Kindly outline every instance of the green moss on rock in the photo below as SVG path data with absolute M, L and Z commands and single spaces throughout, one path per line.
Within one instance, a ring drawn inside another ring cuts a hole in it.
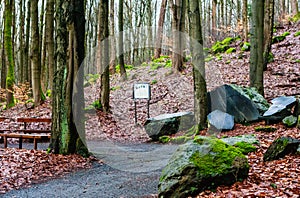
M 250 51 L 251 45 L 249 42 L 245 42 L 241 44 L 241 51 Z
M 226 50 L 226 53 L 229 54 L 235 52 L 236 52 L 236 48 L 228 48 L 230 49 Z
M 295 33 L 294 36 L 295 37 L 296 37 L 300 36 L 300 31 L 299 31 Z
M 257 148 L 251 144 L 246 142 L 237 142 L 237 143 L 232 146 L 234 146 L 239 148 L 244 155 L 245 153 L 245 155 L 251 152 L 255 152 Z
M 266 132 L 274 132 L 278 129 L 277 128 L 270 126 L 258 126 L 254 128 L 256 132 L 261 132 L 259 131 Z
M 284 39 L 285 41 L 286 36 L 290 35 L 290 32 L 284 32 L 283 34 L 278 36 L 274 36 L 272 39 L 272 44 L 278 43 L 283 41 Z
M 159 138 L 159 142 L 164 143 L 164 144 L 169 142 L 170 141 L 170 137 L 168 136 L 162 136 L 160 137 Z

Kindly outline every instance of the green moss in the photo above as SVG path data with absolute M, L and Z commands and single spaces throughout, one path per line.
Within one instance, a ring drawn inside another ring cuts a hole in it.
M 121 88 L 121 86 L 114 86 L 116 87 L 111 87 L 110 90 L 113 91 L 120 90 Z
M 295 37 L 296 37 L 300 36 L 300 31 L 299 31 L 295 33 L 294 36 Z
M 151 62 L 150 67 L 151 70 L 156 70 L 163 67 L 165 65 L 162 63 Z
M 259 126 L 254 128 L 256 132 L 261 132 L 259 131 L 268 132 L 273 132 L 277 130 L 276 128 L 269 126 Z
M 172 61 L 170 59 L 166 61 L 165 67 L 168 68 L 172 68 Z
M 190 157 L 190 161 L 199 169 L 199 172 L 206 174 L 219 175 L 217 174 L 225 173 L 230 169 L 231 169 L 233 164 L 237 163 L 237 161 L 246 160 L 247 160 L 245 156 L 243 154 L 240 149 L 236 149 L 236 147 L 231 146 L 216 138 L 205 138 L 197 136 L 193 141 L 199 144 L 206 144 L 208 143 L 212 145 L 211 150 L 212 151 L 207 154 L 201 154 L 200 152 L 196 152 Z
M 170 137 L 168 136 L 162 136 L 160 137 L 159 138 L 159 142 L 164 143 L 164 144 L 169 142 L 170 141 Z
M 221 55 L 217 55 L 216 58 L 218 61 L 221 61 L 223 57 Z
M 236 48 L 229 48 L 230 49 L 226 50 L 226 53 L 229 54 L 233 52 L 236 52 Z
M 272 44 L 278 43 L 283 41 L 284 39 L 285 41 L 286 36 L 290 35 L 290 32 L 284 32 L 283 34 L 278 36 L 274 36 L 272 39 Z
M 228 60 L 224 63 L 226 64 L 230 64 L 231 62 L 232 61 Z
M 216 54 L 219 53 L 224 53 L 228 48 L 229 50 L 229 45 L 225 44 L 222 44 L 222 42 L 216 42 L 212 47 L 211 49 L 212 53 Z
M 241 44 L 241 51 L 250 51 L 251 45 L 249 42 L 245 42 Z
M 129 71 L 134 69 L 134 66 L 132 65 L 126 65 L 125 63 L 125 68 L 126 72 L 128 69 Z M 119 63 L 116 67 L 116 72 L 119 73 L 120 73 L 120 67 Z
M 267 59 L 268 63 L 274 62 L 274 57 L 273 53 L 270 52 L 268 55 Z
M 292 127 L 296 126 L 297 122 L 297 117 L 296 117 L 292 115 L 287 117 L 286 117 L 282 120 L 284 124 L 288 127 Z
M 235 39 L 231 37 L 228 37 L 224 39 L 221 43 L 223 45 L 230 45 Z
M 177 136 L 179 137 L 174 137 L 170 139 L 170 143 L 171 142 L 175 144 L 181 144 L 186 142 L 193 139 L 191 138 L 193 137 L 181 136 Z
M 51 92 L 52 94 L 51 90 L 48 89 L 46 92 L 46 96 L 49 97 L 51 97 Z
M 209 56 L 205 58 L 205 62 L 209 62 L 213 60 L 213 58 L 210 54 Z
M 300 12 L 299 12 L 289 20 L 292 20 L 290 21 L 296 22 L 300 20 Z
M 158 81 L 154 79 L 155 80 L 152 80 L 150 84 L 152 85 L 157 84 Z
M 239 148 L 244 155 L 245 153 L 245 155 L 251 152 L 257 151 L 256 150 L 257 148 L 251 144 L 246 142 L 237 142 L 237 143 L 232 146 L 234 146 Z

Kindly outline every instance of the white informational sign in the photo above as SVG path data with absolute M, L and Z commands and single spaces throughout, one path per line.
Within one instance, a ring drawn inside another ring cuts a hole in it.
M 150 90 L 150 85 L 147 83 L 136 83 L 138 84 L 134 84 L 133 91 L 133 98 L 136 99 L 146 99 L 150 100 L 151 95 L 149 94 L 151 93 Z

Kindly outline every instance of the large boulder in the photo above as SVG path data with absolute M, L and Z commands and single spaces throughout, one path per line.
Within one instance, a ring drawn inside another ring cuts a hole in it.
M 286 155 L 296 153 L 298 148 L 300 144 L 300 140 L 295 139 L 288 137 L 283 137 L 276 139 L 270 146 L 264 154 L 263 159 L 265 161 L 269 161 L 276 160 L 285 156 Z
M 250 99 L 253 102 L 260 113 L 261 115 L 265 112 L 267 111 L 270 106 L 270 105 L 267 101 L 262 95 L 258 93 L 257 89 L 254 87 L 244 87 L 232 84 L 230 86 L 246 97 Z
M 253 101 L 252 101 L 247 97 L 242 94 L 236 89 L 231 85 L 223 85 L 208 93 L 208 106 L 209 112 L 211 112 L 215 110 L 219 110 L 227 113 L 234 116 L 236 122 L 240 123 L 245 122 L 250 122 L 258 120 L 260 116 L 259 112 L 256 106 Z
M 169 114 L 164 114 L 151 118 L 147 119 L 147 120 L 144 125 L 146 132 L 151 139 L 153 140 L 157 140 L 162 136 L 169 135 L 177 133 L 179 129 L 185 129 L 193 126 L 194 124 L 194 116 L 192 112 L 181 112 L 177 113 Z
M 231 115 L 223 112 L 219 110 L 214 110 L 216 111 L 211 112 L 207 117 L 210 128 L 212 127 L 212 128 L 220 131 L 225 130 L 232 130 L 234 126 L 234 116 Z
M 296 98 L 293 96 L 279 96 L 281 97 L 274 98 L 271 102 L 272 104 L 268 110 L 263 114 L 263 118 L 266 122 L 266 124 L 269 124 L 281 122 L 284 118 L 291 115 L 292 114 L 290 109 L 296 104 Z
M 190 141 L 183 145 L 179 146 L 178 150 L 173 155 L 169 161 L 168 165 L 163 170 L 160 178 L 158 187 L 159 197 L 185 197 L 197 194 L 207 189 L 213 189 L 220 185 L 231 185 L 237 181 L 245 179 L 248 175 L 249 167 L 247 159 L 242 153 L 240 149 L 233 146 L 231 146 L 216 138 L 208 137 L 198 136 L 192 141 Z

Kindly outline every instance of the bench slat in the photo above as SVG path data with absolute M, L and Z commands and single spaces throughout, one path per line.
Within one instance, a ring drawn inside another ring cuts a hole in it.
M 51 133 L 51 130 L 42 130 L 28 129 L 17 129 L 19 130 L 14 130 L 14 132 L 22 132 L 26 134 L 27 133 Z
M 51 123 L 51 118 L 17 118 L 17 122 L 44 122 Z

